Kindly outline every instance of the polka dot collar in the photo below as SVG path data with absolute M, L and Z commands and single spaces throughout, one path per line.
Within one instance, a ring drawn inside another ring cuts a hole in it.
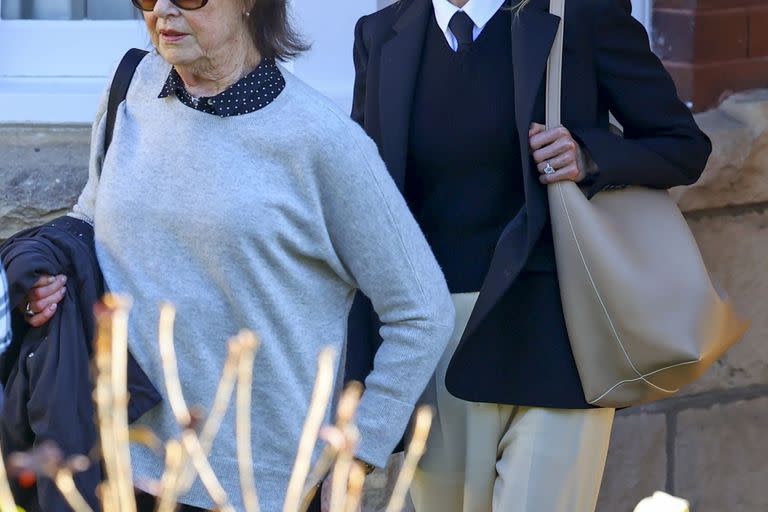
M 188 93 L 181 78 L 176 70 L 172 68 L 158 97 L 165 98 L 174 95 L 185 105 L 196 110 L 223 117 L 228 117 L 250 113 L 265 107 L 275 100 L 285 87 L 285 80 L 273 59 L 262 59 L 261 63 L 250 73 L 222 92 L 214 96 L 197 98 Z

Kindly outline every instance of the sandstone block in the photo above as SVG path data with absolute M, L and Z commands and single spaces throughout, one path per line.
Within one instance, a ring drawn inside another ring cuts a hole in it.
M 726 405 L 717 405 L 705 410 L 691 410 L 680 413 L 677 424 L 675 459 L 675 493 L 689 500 L 693 511 L 700 512 L 763 512 L 768 509 L 768 445 L 765 441 L 765 429 L 768 422 L 768 397 L 738 402 Z
M 708 268 L 716 281 L 727 291 L 741 313 L 751 320 L 752 324 L 745 337 L 737 344 L 699 380 L 684 389 L 683 393 L 696 393 L 714 389 L 726 389 L 754 384 L 768 384 L 768 317 L 765 313 L 766 298 L 768 293 L 768 212 L 764 210 L 737 215 L 708 216 L 695 219 L 689 222 L 696 237 Z
M 0 127 L 0 241 L 20 230 L 40 224 L 67 212 L 75 202 L 87 179 L 90 127 L 49 128 L 35 127 Z
M 768 201 L 768 90 L 763 89 L 732 95 L 719 108 L 697 115 L 697 121 L 702 129 L 709 135 L 713 143 L 713 151 L 706 169 L 700 180 L 692 186 L 675 188 L 671 192 L 683 211 L 690 211 L 736 205 L 743 205 Z
M 665 416 L 660 414 L 634 414 L 626 415 L 619 413 L 615 419 L 609 453 L 598 503 L 597 512 L 632 512 L 637 504 L 646 497 L 652 495 L 655 491 L 664 490 L 666 483 L 666 443 L 667 433 Z

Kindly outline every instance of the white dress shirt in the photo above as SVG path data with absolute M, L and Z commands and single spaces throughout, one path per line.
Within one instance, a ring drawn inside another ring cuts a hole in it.
M 433 5 L 437 22 L 440 28 L 443 32 L 450 47 L 456 52 L 458 48 L 458 41 L 452 32 L 449 27 L 449 23 L 454 14 L 459 11 L 464 11 L 475 24 L 473 31 L 473 40 L 476 40 L 488 22 L 501 7 L 505 2 L 505 0 L 469 0 L 463 8 L 459 8 L 453 4 L 448 0 L 432 0 Z

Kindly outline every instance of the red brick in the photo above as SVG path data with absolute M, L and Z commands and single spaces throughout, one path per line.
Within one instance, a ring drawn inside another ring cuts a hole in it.
M 756 8 L 748 10 L 749 18 L 749 57 L 759 57 L 768 56 L 768 7 L 764 8 Z
M 663 59 L 679 62 L 688 62 L 697 64 L 746 58 L 749 54 L 749 21 L 746 9 L 706 10 L 653 9 L 653 33 L 652 38 L 655 52 Z
M 654 8 L 687 9 L 721 9 L 758 6 L 764 6 L 767 0 L 654 0 L 653 4 Z
M 665 61 L 665 65 L 675 81 L 680 98 L 686 102 L 690 102 L 695 112 L 707 110 L 716 106 L 724 92 L 735 92 L 752 89 L 768 87 L 768 56 L 759 58 L 742 59 L 726 62 L 721 62 L 706 64 L 696 64 Z

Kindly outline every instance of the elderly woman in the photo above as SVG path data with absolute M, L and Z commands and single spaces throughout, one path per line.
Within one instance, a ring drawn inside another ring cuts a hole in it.
M 630 14 L 630 0 L 567 0 L 564 28 L 563 126 L 545 131 L 545 68 L 560 19 L 549 14 L 549 0 L 403 0 L 359 21 L 355 39 L 356 82 L 353 116 L 380 145 L 387 166 L 403 192 L 444 270 L 456 308 L 456 327 L 447 351 L 426 391 L 426 399 L 437 407 L 437 419 L 411 492 L 417 512 L 590 512 L 595 509 L 614 416 L 613 409 L 594 409 L 585 400 L 563 317 L 546 185 L 563 180 L 578 181 L 588 195 L 625 184 L 664 188 L 695 182 L 703 170 L 712 146 L 678 97 L 671 79 L 649 47 L 646 31 Z M 366 343 L 351 343 L 350 373 L 364 374 Z M 624 138 L 610 131 L 609 110 L 624 127 Z M 352 326 L 364 328 L 371 315 L 357 315 Z
M 416 401 L 445 348 L 453 321 L 453 308 L 444 279 L 425 240 L 379 156 L 375 144 L 350 119 L 318 93 L 274 63 L 304 50 L 287 21 L 286 1 L 133 0 L 142 12 L 155 49 L 138 67 L 125 102 L 120 106 L 109 151 L 104 155 L 105 100 L 94 123 L 89 180 L 72 214 L 94 224 L 96 253 L 110 290 L 131 295 L 135 304 L 129 324 L 130 350 L 151 378 L 162 388 L 162 369 L 157 343 L 158 302 L 167 298 L 178 307 L 177 350 L 185 397 L 190 404 L 210 405 L 226 352 L 226 338 L 245 326 L 257 330 L 264 340 L 254 370 L 253 460 L 262 511 L 280 511 L 313 385 L 318 353 L 323 345 L 344 352 L 347 317 L 356 288 L 370 296 L 385 324 L 374 370 L 367 379 L 357 420 L 362 436 L 356 456 L 365 463 L 382 467 L 404 431 Z M 233 412 L 229 413 L 214 445 L 210 461 L 237 511 L 241 509 Z M 164 458 L 138 445 L 131 448 L 136 481 L 160 478 Z M 30 295 L 31 322 L 38 325 L 50 317 L 62 285 L 58 282 Z M 138 420 L 166 440 L 179 432 L 167 401 Z M 209 509 L 215 506 L 198 481 L 182 500 L 185 505 Z

